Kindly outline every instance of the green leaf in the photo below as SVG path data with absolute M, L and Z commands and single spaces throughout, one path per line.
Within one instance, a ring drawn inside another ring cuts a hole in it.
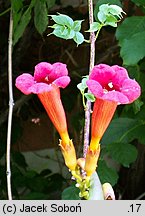
M 141 124 L 141 122 L 135 119 L 125 118 L 117 118 L 112 121 L 104 135 L 102 140 L 101 143 L 106 145 L 110 144 L 114 142 L 121 142 L 126 143 L 130 142 L 130 138 L 129 134 L 134 133 L 134 129 L 135 131 Z
M 135 102 L 134 100 L 133 107 L 134 113 L 136 114 L 140 111 L 142 106 L 143 106 L 144 103 L 139 99 L 138 98 Z
M 121 46 L 121 55 L 123 59 L 124 64 L 129 65 L 134 65 L 138 63 L 145 55 L 145 48 L 141 45 L 144 43 L 145 39 L 145 24 L 144 26 L 145 21 L 145 17 L 139 16 L 141 17 L 134 16 L 136 17 L 132 17 L 125 19 L 125 20 L 119 27 L 117 30 L 116 35 L 117 39 L 118 39 Z
M 117 182 L 119 177 L 117 171 L 107 166 L 106 162 L 103 160 L 99 160 L 97 171 L 102 184 L 106 183 L 107 182 L 111 184 L 113 187 Z
M 77 86 L 77 87 L 82 93 L 84 91 L 86 87 L 84 87 L 82 83 L 79 83 Z
M 54 34 L 56 36 L 67 40 L 68 39 L 72 39 L 75 35 L 75 34 L 74 30 L 68 28 L 64 26 L 58 25 L 56 23 L 54 31 L 51 33 Z
M 135 66 L 128 66 L 127 69 L 129 76 L 131 79 L 134 79 L 140 82 L 140 78 L 141 74 L 140 71 L 140 67 L 137 65 L 133 65 Z
M 113 143 L 106 145 L 106 147 L 108 151 L 112 158 L 121 164 L 126 167 L 129 167 L 130 164 L 136 160 L 138 152 L 137 151 L 136 147 L 133 146 L 133 145 L 125 143 Z
M 13 45 L 15 45 L 21 37 L 23 34 L 25 30 L 25 29 L 30 21 L 31 17 L 31 15 L 32 9 L 35 3 L 35 0 L 32 0 L 28 8 L 19 19 L 20 20 L 18 24 L 15 28 L 15 31 L 13 31 Z
M 145 8 L 145 1 L 143 0 L 130 0 L 133 2 L 137 5 L 144 6 Z
M 83 34 L 79 32 L 75 32 L 75 37 L 74 35 L 73 39 L 77 44 L 78 45 L 82 44 L 84 42 L 84 38 Z
M 57 23 L 52 26 L 49 27 L 54 28 L 54 31 L 50 34 L 53 34 L 58 37 L 65 39 L 73 39 L 77 44 L 78 45 L 84 42 L 84 38 L 83 34 L 78 31 L 81 29 L 81 24 L 83 20 L 81 20 L 73 21 L 69 16 L 62 14 L 58 14 L 60 15 L 49 15 L 53 18 L 52 19 Z
M 136 65 L 139 61 L 145 57 L 145 46 L 142 45 L 145 44 L 145 31 L 134 34 L 130 39 L 125 39 L 122 41 L 121 48 L 121 53 L 120 51 L 121 56 L 123 59 L 123 64 L 126 65 Z
M 134 35 L 137 33 L 145 31 L 145 16 L 131 16 L 133 17 L 126 18 L 117 29 L 116 34 L 117 41 L 118 39 L 119 41 L 120 46 L 121 44 L 125 39 L 129 39 Z
M 99 30 L 101 26 L 102 25 L 98 22 L 94 22 L 90 25 L 90 29 L 85 32 L 94 32 Z
M 75 31 L 72 29 L 68 29 L 68 38 L 66 39 L 73 39 L 75 35 Z
M 99 6 L 99 11 L 101 11 L 106 15 L 108 15 L 109 4 L 103 4 Z
M 80 190 L 74 185 L 71 186 L 65 189 L 62 193 L 62 200 L 80 200 L 79 194 Z
M 145 125 L 141 126 L 139 126 L 135 131 L 134 129 L 134 133 L 131 134 L 131 136 L 130 140 L 138 139 L 138 140 L 140 143 L 145 145 Z
M 136 118 L 137 119 L 143 121 L 145 125 L 145 103 L 142 107 L 141 111 L 137 113 Z M 144 77 L 145 77 L 145 76 L 144 75 Z
M 14 14 L 19 12 L 23 7 L 23 0 L 18 0 L 20 1 L 16 0 L 12 0 L 11 3 L 13 14 L 14 16 Z
M 122 13 L 126 13 L 122 10 L 122 8 L 116 5 L 109 5 L 109 9 L 108 10 L 110 14 L 111 12 L 111 14 L 120 18 L 122 18 L 122 16 L 123 18 Z
M 29 186 L 27 187 L 34 191 L 42 193 L 43 192 L 44 192 L 48 185 L 48 180 L 44 178 L 39 176 L 35 176 L 34 178 L 26 178 L 26 184 Z
M 95 100 L 95 96 L 91 93 L 86 93 L 84 94 L 86 98 L 86 99 L 92 102 L 96 101 Z
M 37 177 L 37 172 L 32 170 L 27 170 L 26 174 L 25 172 L 25 177 L 29 179 L 33 179 L 36 175 Z
M 112 16 L 113 15 L 108 15 L 105 22 L 105 25 L 109 25 L 113 27 L 117 27 L 117 21 L 116 17 Z
M 104 4 L 108 4 L 108 3 L 113 5 L 117 5 L 121 7 L 122 5 L 120 1 L 121 0 L 108 0 L 110 1 L 106 0 L 100 0 L 96 1 L 96 7 L 95 5 L 94 15 L 97 22 L 98 20 L 97 15 L 99 11 L 99 7 Z M 106 11 L 103 12 L 106 13 Z
M 56 1 L 57 0 L 45 0 L 47 5 L 48 10 L 54 6 Z
M 58 37 L 65 39 L 66 39 L 66 35 L 63 34 L 66 32 L 64 32 L 66 28 L 63 26 L 57 25 L 57 27 L 55 27 L 54 31 L 51 33 Z
M 13 16 L 13 32 L 15 32 L 19 22 L 22 16 L 22 10 L 20 10 L 20 12 L 15 13 L 14 11 Z
M 97 173 L 95 172 L 94 172 L 91 177 L 90 182 L 89 196 L 88 200 L 104 200 L 103 192 L 101 183 Z
M 20 22 L 17 26 L 13 34 L 13 45 L 15 45 L 21 37 L 23 35 L 24 31 L 28 24 L 31 18 L 31 9 L 28 8 L 24 13 L 21 18 Z
M 81 83 L 78 84 L 77 87 L 82 93 L 83 90 L 84 92 L 87 87 L 86 81 L 87 81 L 89 76 L 85 77 L 84 77 L 81 82 Z
M 84 20 L 76 20 L 75 22 L 74 20 L 73 30 L 77 32 L 79 32 L 81 29 L 81 25 L 83 21 Z
M 100 6 L 99 5 L 99 10 L 97 14 L 97 17 L 100 22 L 103 23 L 105 22 L 105 24 L 108 16 L 108 24 L 114 27 L 117 27 L 117 21 L 116 17 L 118 17 L 120 20 L 123 16 L 122 17 L 122 13 L 125 13 L 120 6 L 116 5 L 112 5 L 104 4 Z
M 25 157 L 19 152 L 13 152 L 12 154 L 13 164 L 15 161 L 16 165 L 17 163 L 19 167 L 21 167 L 26 168 L 27 166 L 25 159 Z
M 87 84 L 86 83 L 89 78 L 89 76 L 87 76 L 83 78 L 82 81 L 81 81 L 85 89 L 86 87 L 87 89 Z
M 103 11 L 99 11 L 97 15 L 98 19 L 101 23 L 104 23 L 105 22 L 107 17 L 105 13 Z
M 41 35 L 46 29 L 48 24 L 48 13 L 47 9 L 46 4 L 45 2 L 41 2 L 40 0 L 37 0 L 34 8 L 34 23 L 36 28 Z
M 53 20 L 58 24 L 64 26 L 64 25 L 70 28 L 73 28 L 74 23 L 72 19 L 72 18 L 69 17 L 69 16 L 62 14 L 58 14 L 60 15 L 50 15 Z

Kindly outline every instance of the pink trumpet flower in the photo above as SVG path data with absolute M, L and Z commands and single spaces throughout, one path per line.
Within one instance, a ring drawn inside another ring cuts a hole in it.
M 76 163 L 76 157 L 74 148 L 72 142 L 69 137 L 67 127 L 65 112 L 61 101 L 60 94 L 60 88 L 64 88 L 69 84 L 70 80 L 69 76 L 68 75 L 68 71 L 66 65 L 60 62 L 52 64 L 45 62 L 41 62 L 35 66 L 34 77 L 31 75 L 27 73 L 25 73 L 16 78 L 16 87 L 22 92 L 27 95 L 32 93 L 37 94 L 47 113 L 59 134 L 62 140 L 60 143 L 61 149 L 67 159 L 66 163 L 69 167 L 71 169 L 75 169 Z M 72 158 L 73 157 L 71 162 L 69 159 L 69 155 L 71 151 Z
M 139 85 L 136 81 L 129 78 L 128 73 L 126 69 L 117 65 L 111 66 L 104 64 L 100 64 L 95 66 L 94 66 L 89 77 L 89 80 L 87 81 L 87 85 L 89 89 L 94 95 L 96 98 L 93 109 L 92 119 L 91 134 L 91 141 L 88 152 L 92 151 L 96 152 L 99 148 L 99 143 L 111 120 L 114 114 L 118 104 L 129 104 L 136 100 L 140 95 L 141 93 L 141 89 Z M 88 172 L 86 169 L 86 172 L 90 173 L 88 169 Z M 89 158 L 89 162 L 90 164 L 90 160 Z M 87 160 L 86 163 L 87 165 Z

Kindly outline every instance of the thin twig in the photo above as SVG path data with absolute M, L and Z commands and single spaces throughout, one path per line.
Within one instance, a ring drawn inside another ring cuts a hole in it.
M 84 139 L 83 156 L 85 159 L 89 143 L 89 139 L 90 125 L 90 117 L 91 107 L 91 103 L 88 99 L 86 105 L 85 118 L 84 135 Z M 95 36 L 94 32 L 91 32 L 90 35 L 90 44 L 91 42 L 90 49 L 90 60 L 89 73 L 89 75 L 91 71 L 94 66 L 95 56 Z M 91 25 L 93 22 L 94 21 L 93 16 L 93 2 L 92 0 L 88 0 L 89 12 L 89 24 Z
M 7 9 L 1 13 L 0 12 L 0 16 L 2 16 L 9 12 L 11 9 L 12 8 L 9 8 Z
M 6 173 L 7 177 L 7 183 L 8 199 L 11 200 L 12 200 L 11 180 L 11 175 L 10 158 L 10 154 L 11 140 L 11 136 L 12 118 L 13 108 L 14 104 L 13 97 L 12 78 L 12 39 L 13 25 L 12 12 L 11 10 L 10 17 L 9 31 L 8 48 L 8 77 L 9 95 L 9 107 L 8 122 L 7 139 L 7 151 L 6 153 L 7 169 Z
M 141 200 L 144 196 L 145 198 L 145 192 L 143 193 L 136 198 L 135 200 Z

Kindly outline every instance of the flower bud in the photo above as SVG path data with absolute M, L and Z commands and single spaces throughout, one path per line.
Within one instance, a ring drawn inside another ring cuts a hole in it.
M 110 183 L 104 183 L 102 186 L 104 197 L 105 200 L 115 200 L 115 196 L 114 191 Z

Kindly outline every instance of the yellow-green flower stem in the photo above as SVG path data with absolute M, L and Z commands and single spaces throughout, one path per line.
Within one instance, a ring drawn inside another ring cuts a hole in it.
M 86 110 L 86 106 L 85 99 L 84 91 L 81 91 L 82 97 L 82 99 L 84 110 Z
M 100 27 L 97 32 L 95 38 L 96 41 L 98 37 L 101 30 L 104 25 L 103 22 L 100 26 Z
M 85 177 L 85 178 L 82 176 L 79 168 L 75 168 L 77 169 L 75 171 L 71 171 L 73 177 L 75 178 L 76 182 L 76 188 L 77 186 L 80 190 L 80 193 L 79 194 L 80 198 L 86 199 L 86 201 L 89 197 L 90 180 L 90 177 Z

